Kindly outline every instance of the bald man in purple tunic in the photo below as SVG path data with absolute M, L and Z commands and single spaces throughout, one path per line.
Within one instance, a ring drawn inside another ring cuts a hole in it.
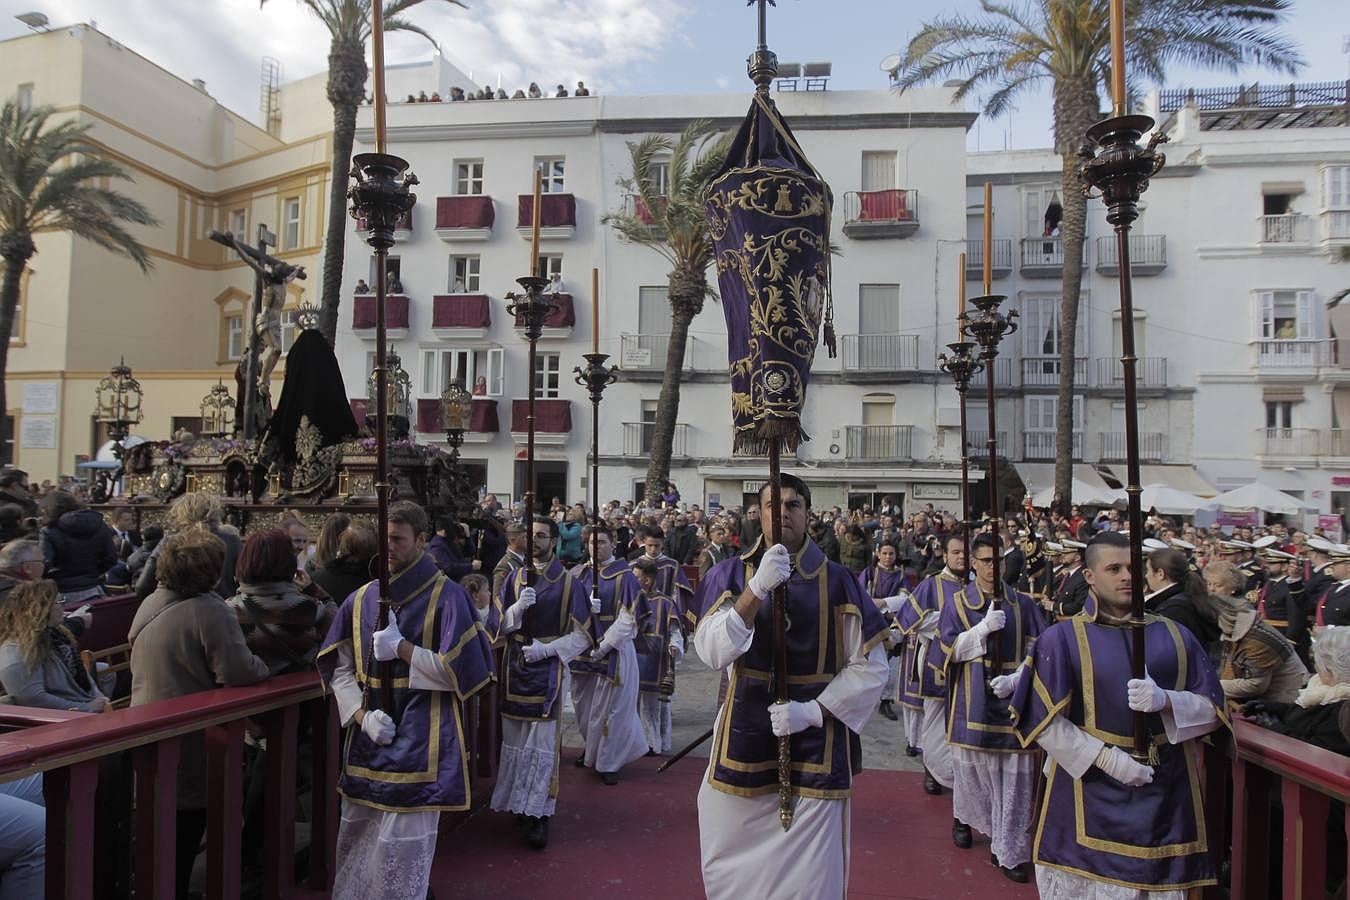
M 1038 641 L 1013 695 L 1016 732 L 1025 745 L 1037 744 L 1048 753 L 1046 789 L 1040 804 L 1033 855 L 1038 889 L 1043 900 L 1183 900 L 1189 889 L 1216 884 L 1208 849 L 1195 740 L 1227 723 L 1222 688 L 1198 641 L 1183 625 L 1147 614 L 1145 629 L 1146 678 L 1131 680 L 1131 579 L 1129 539 L 1116 532 L 1098 534 L 1086 550 L 1085 574 L 1092 591 L 1080 613 L 1049 628 Z M 1135 710 L 1148 714 L 1149 761 L 1139 762 L 1130 755 Z

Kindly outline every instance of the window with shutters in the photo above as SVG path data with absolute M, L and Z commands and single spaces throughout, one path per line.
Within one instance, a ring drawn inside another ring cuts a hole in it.
M 669 335 L 671 329 L 672 315 L 668 297 L 668 286 L 639 286 L 638 331 L 640 335 Z
M 283 206 L 283 220 L 281 250 L 285 251 L 297 249 L 300 245 L 301 237 L 301 200 L 298 196 L 285 199 Z
M 546 399 L 554 399 L 559 397 L 560 375 L 560 354 L 555 352 L 539 352 L 536 357 L 534 380 L 536 396 Z
M 248 243 L 247 224 L 247 209 L 241 208 L 232 211 L 230 214 L 230 233 L 242 243 Z
M 479 255 L 452 255 L 450 259 L 449 290 L 451 294 L 477 294 L 480 289 L 480 269 L 481 259 Z
M 1041 237 L 1058 235 L 1059 220 L 1052 210 L 1052 201 L 1056 202 L 1060 200 L 1058 193 L 1058 185 L 1054 184 L 1026 185 L 1022 189 L 1024 213 L 1024 235 L 1028 237 Z
M 541 193 L 560 193 L 565 191 L 564 181 L 565 163 L 565 157 L 536 157 L 535 162 L 535 168 L 541 172 Z
M 1266 419 L 1266 429 L 1287 429 L 1292 428 L 1292 419 L 1293 403 L 1289 401 L 1274 401 L 1265 403 Z
M 865 151 L 862 155 L 862 168 L 861 191 L 866 192 L 893 190 L 897 187 L 896 180 L 897 156 L 896 151 Z
M 1020 331 L 1022 343 L 1022 376 L 1024 384 L 1048 385 L 1058 383 L 1059 363 L 1062 335 L 1060 320 L 1061 298 L 1057 295 L 1023 295 L 1020 299 Z M 1084 291 L 1081 311 L 1076 326 L 1075 359 L 1085 359 L 1088 351 L 1085 322 L 1087 317 L 1084 313 L 1090 308 Z
M 1322 171 L 1323 177 L 1322 208 L 1326 210 L 1337 210 L 1350 209 L 1350 165 L 1330 165 L 1324 167 Z
M 502 347 L 452 347 L 450 348 L 424 349 L 422 355 L 421 376 L 418 383 L 419 397 L 436 398 L 456 380 L 475 396 L 497 397 L 502 394 L 504 357 Z
M 1313 292 L 1298 290 L 1277 290 L 1273 291 L 1258 291 L 1253 294 L 1253 337 L 1258 340 L 1311 340 L 1319 336 Z
M 483 195 L 483 182 L 484 164 L 482 160 L 462 160 L 455 163 L 455 195 Z

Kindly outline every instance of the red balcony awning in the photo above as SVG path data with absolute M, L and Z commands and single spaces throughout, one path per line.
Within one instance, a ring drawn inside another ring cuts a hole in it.
M 558 294 L 556 299 L 554 308 L 545 320 L 544 325 L 550 328 L 566 328 L 575 326 L 575 315 L 572 294 Z M 517 327 L 524 327 L 523 316 L 517 314 L 515 322 Z
M 489 298 L 485 295 L 439 295 L 433 297 L 432 328 L 490 328 L 491 311 Z
M 499 421 L 496 399 L 475 398 L 472 402 L 472 408 L 469 429 L 472 432 L 496 434 L 499 430 Z
M 416 403 L 416 429 L 419 433 L 428 434 L 434 434 L 442 431 L 442 416 L 440 400 L 436 398 L 418 399 Z
M 536 399 L 536 431 L 557 434 L 567 434 L 573 429 L 570 411 L 570 401 L 565 399 Z M 525 433 L 527 429 L 528 400 L 515 398 L 512 402 L 512 422 L 511 431 L 515 433 Z
M 409 325 L 410 299 L 405 295 L 388 295 L 386 299 L 386 328 L 408 329 Z M 353 307 L 353 329 L 373 329 L 376 324 L 376 297 L 372 295 L 359 295 L 354 298 Z
M 574 195 L 569 193 L 548 193 L 541 196 L 541 227 L 576 227 L 576 205 Z M 533 195 L 518 195 L 518 228 L 528 228 L 532 227 L 533 203 Z
M 911 217 L 907 207 L 906 191 L 900 190 L 880 190 L 882 191 L 859 192 L 860 211 L 858 217 L 858 221 L 905 221 Z
M 436 229 L 455 228 L 468 228 L 472 229 L 491 228 L 495 220 L 495 209 L 491 196 L 449 196 L 437 198 L 436 217 Z

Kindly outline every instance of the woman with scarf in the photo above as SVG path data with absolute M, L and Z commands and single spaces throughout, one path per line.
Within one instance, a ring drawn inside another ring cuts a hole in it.
M 45 580 L 18 583 L 8 593 L 0 607 L 0 684 L 12 702 L 24 706 L 88 712 L 102 712 L 109 708 L 109 702 L 82 664 L 75 638 L 63 622 L 64 616 L 55 581 Z
M 282 529 L 274 528 L 251 534 L 244 543 L 236 567 L 240 591 L 228 601 L 238 619 L 250 649 L 265 662 L 273 675 L 286 671 L 302 671 L 312 668 L 317 648 L 326 634 L 336 609 L 335 605 L 306 595 L 297 582 L 296 556 L 289 536 Z
M 1350 708 L 1346 701 L 1350 700 L 1350 628 L 1332 627 L 1323 630 L 1313 645 L 1314 674 L 1292 703 L 1269 701 L 1251 701 L 1243 707 L 1243 713 L 1263 726 L 1306 742 L 1350 757 L 1350 740 L 1342 731 L 1339 721 Z
M 1220 633 L 1219 677 L 1227 700 L 1238 703 L 1254 700 L 1285 702 L 1293 701 L 1308 679 L 1307 670 L 1294 651 L 1293 645 L 1281 634 L 1259 618 L 1256 609 L 1243 597 L 1234 595 L 1246 587 L 1246 575 L 1229 562 L 1216 561 L 1205 569 L 1205 581 L 1210 593 L 1209 600 L 1216 612 Z
M 903 568 L 897 564 L 899 556 L 897 546 L 891 542 L 884 542 L 878 546 L 873 563 L 862 571 L 858 578 L 859 584 L 880 610 L 894 623 L 893 615 L 899 608 L 902 598 L 908 595 Z M 889 675 L 882 693 L 878 711 L 887 719 L 897 722 L 898 716 L 893 706 L 897 702 L 905 702 L 900 695 L 901 657 L 899 653 L 901 638 L 897 638 L 893 644 L 888 639 L 889 657 Z

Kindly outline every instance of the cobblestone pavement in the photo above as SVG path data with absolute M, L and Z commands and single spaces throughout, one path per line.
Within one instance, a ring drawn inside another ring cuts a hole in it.
M 672 716 L 674 725 L 673 746 L 677 751 L 704 733 L 712 724 L 716 713 L 719 676 L 701 661 L 692 649 L 678 668 Z M 874 713 L 862 732 L 863 762 L 865 769 L 873 770 L 922 771 L 921 757 L 911 758 L 906 756 L 903 723 L 890 721 L 879 713 Z M 564 714 L 563 746 L 580 747 L 582 743 L 569 701 Z M 689 755 L 707 759 L 710 740 Z M 682 762 L 676 765 L 693 764 Z

